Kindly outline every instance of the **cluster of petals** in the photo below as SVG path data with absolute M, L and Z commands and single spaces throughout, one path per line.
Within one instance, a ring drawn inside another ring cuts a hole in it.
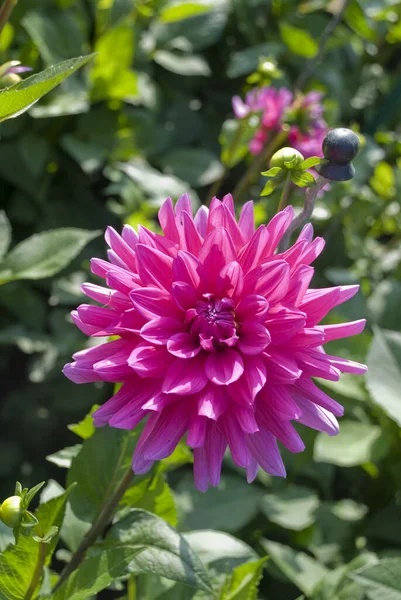
M 169 456 L 183 437 L 194 450 L 194 475 L 196 488 L 203 491 L 219 483 L 223 458 L 228 447 L 235 465 L 245 468 L 249 483 L 255 478 L 259 467 L 276 476 L 286 476 L 277 441 L 293 452 L 303 451 L 304 445 L 293 421 L 334 436 L 339 431 L 336 416 L 342 415 L 343 409 L 311 380 L 316 377 L 337 382 L 341 372 L 365 373 L 363 365 L 325 353 L 323 346 L 328 341 L 361 333 L 365 320 L 335 325 L 318 325 L 330 310 L 353 296 L 359 287 L 354 285 L 320 289 L 309 289 L 314 270 L 310 265 L 323 249 L 324 239 L 313 237 L 312 225 L 306 225 L 292 247 L 279 254 L 278 245 L 293 218 L 293 208 L 289 207 L 255 230 L 253 202 L 245 203 L 237 222 L 231 195 L 212 200 L 210 208 L 202 206 L 193 217 L 190 198 L 184 194 L 173 207 L 171 199 L 166 200 L 158 214 L 164 236 L 140 226 L 137 231 L 125 225 L 120 236 L 113 228 L 107 228 L 108 261 L 95 258 L 91 264 L 92 272 L 105 280 L 107 287 L 89 283 L 83 285 L 83 292 L 102 306 L 84 304 L 71 314 L 77 326 L 88 336 L 119 336 L 113 340 L 77 352 L 72 363 L 65 366 L 64 374 L 76 383 L 107 381 L 124 383 L 118 392 L 94 413 L 94 424 L 131 430 L 147 418 L 133 457 L 133 471 L 145 474 L 155 461 Z
M 261 153 L 272 134 L 279 132 L 286 123 L 290 127 L 288 138 L 290 145 L 299 151 L 306 158 L 320 154 L 323 138 L 329 129 L 323 117 L 322 93 L 316 91 L 312 91 L 305 95 L 294 96 L 291 91 L 285 88 L 262 87 L 264 88 L 254 88 L 247 93 L 244 101 L 238 96 L 234 96 L 232 102 L 235 116 L 240 119 L 254 115 L 260 115 L 260 120 L 256 132 L 249 145 L 249 149 L 252 154 L 257 155 Z

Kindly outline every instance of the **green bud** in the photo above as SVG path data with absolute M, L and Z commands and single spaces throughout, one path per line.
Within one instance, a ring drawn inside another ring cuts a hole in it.
M 305 157 L 298 151 L 293 148 L 289 147 L 282 148 L 273 155 L 270 162 L 270 167 L 278 167 L 286 169 L 300 169 Z
M 22 504 L 22 498 L 19 496 L 11 496 L 5 500 L 2 504 L 0 508 L 0 517 L 3 523 L 8 527 L 13 528 L 20 524 L 22 517 L 23 513 Z

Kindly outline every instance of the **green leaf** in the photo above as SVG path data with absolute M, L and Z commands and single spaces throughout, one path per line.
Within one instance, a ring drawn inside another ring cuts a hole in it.
M 65 468 L 70 468 L 73 459 L 78 455 L 82 448 L 82 444 L 77 444 L 73 446 L 67 447 L 53 454 L 47 456 L 46 460 L 60 467 Z
M 228 582 L 224 587 L 222 594 L 220 596 L 221 600 L 258 600 L 258 585 L 262 575 L 264 564 L 266 563 L 267 557 L 265 557 L 257 561 L 248 563 L 235 568 Z
M 352 0 L 348 5 L 344 13 L 344 18 L 348 26 L 362 38 L 374 42 L 376 38 L 376 33 L 366 15 L 359 1 L 357 0 Z
M 13 248 L 0 264 L 0 283 L 21 279 L 40 279 L 52 276 L 67 266 L 81 251 L 90 241 L 99 236 L 100 231 L 89 231 L 81 229 L 67 228 L 61 228 L 36 234 L 23 241 Z
M 292 583 L 293 583 L 303 592 L 308 596 L 312 594 L 314 589 L 328 572 L 324 566 L 303 552 L 297 552 L 287 546 L 268 540 L 262 539 L 261 543 L 265 551 L 268 553 L 269 557 Z
M 94 404 L 88 414 L 80 422 L 76 424 L 72 424 L 68 425 L 68 429 L 77 435 L 81 438 L 85 440 L 89 438 L 94 434 L 96 429 L 93 424 L 93 418 L 92 416 L 93 412 L 99 408 L 99 404 Z
M 3 258 L 7 251 L 11 242 L 11 226 L 7 218 L 5 211 L 1 210 L 0 213 L 0 260 Z
M 384 455 L 388 449 L 388 441 L 379 427 L 368 423 L 364 423 L 356 421 L 342 420 L 340 426 L 340 433 L 336 436 L 330 437 L 323 433 L 319 433 L 315 441 L 314 454 L 314 460 L 321 462 L 325 462 L 345 467 L 350 467 L 360 465 L 377 459 Z
M 31 582 L 36 565 L 40 559 L 39 555 L 43 550 L 40 544 L 35 541 L 35 537 L 44 538 L 53 527 L 59 528 L 62 522 L 70 489 L 65 493 L 39 506 L 34 515 L 39 522 L 33 529 L 32 537 L 20 536 L 17 545 L 10 545 L 0 556 L 0 598 L 6 600 L 23 600 Z M 55 532 L 51 539 L 45 542 L 45 564 L 48 565 L 57 543 L 58 536 Z
M 370 179 L 369 182 L 374 191 L 382 197 L 387 200 L 391 200 L 395 196 L 396 192 L 395 181 L 395 177 L 392 166 L 384 161 L 378 163 L 375 167 L 373 175 Z
M 401 404 L 400 400 L 401 378 L 401 333 L 385 330 L 375 327 L 373 341 L 368 354 L 367 362 L 369 369 L 367 375 L 367 386 L 374 402 L 382 408 L 388 416 L 401 426 Z
M 106 547 L 116 545 L 126 545 L 139 548 L 141 552 L 137 554 L 130 565 L 130 572 L 137 574 L 148 573 L 153 573 L 185 584 L 196 589 L 210 591 L 210 585 L 207 573 L 201 561 L 193 551 L 184 537 L 161 519 L 149 512 L 135 509 L 130 512 L 124 519 L 113 525 L 106 537 L 105 542 Z
M 190 148 L 184 148 L 171 151 L 161 160 L 161 164 L 165 172 L 173 175 L 195 187 L 201 187 L 211 184 L 222 176 L 224 169 L 217 157 L 212 151 L 206 149 Z
M 304 160 L 301 165 L 301 169 L 304 170 L 314 167 L 314 166 L 328 162 L 326 159 L 318 157 L 311 157 L 309 158 Z
M 302 29 L 292 26 L 284 22 L 280 24 L 280 32 L 283 41 L 292 53 L 307 58 L 313 58 L 318 50 L 318 43 L 312 38 L 308 32 Z
M 350 574 L 350 577 L 359 583 L 363 588 L 369 600 L 401 600 L 401 558 L 383 558 L 378 565 L 369 566 L 360 570 Z
M 174 0 L 167 3 L 163 8 L 159 16 L 161 23 L 172 23 L 207 12 L 213 9 L 213 4 L 209 2 L 191 2 Z
M 40 73 L 27 78 L 21 82 L 1 92 L 0 93 L 0 122 L 6 119 L 20 115 L 27 110 L 43 96 L 48 93 L 92 58 L 93 54 L 71 59 L 70 59 L 48 68 L 44 71 Z
M 270 521 L 284 528 L 292 530 L 299 531 L 308 527 L 315 521 L 315 512 L 319 505 L 319 499 L 316 493 L 312 490 L 305 487 L 294 485 L 290 485 L 276 492 L 267 494 L 263 498 L 261 504 L 261 510 Z
M 36 542 L 41 543 L 47 544 L 51 542 L 51 541 L 57 534 L 59 530 L 59 528 L 55 526 L 51 526 L 49 529 L 42 537 L 34 535 L 33 538 Z
M 255 45 L 233 53 L 231 56 L 227 69 L 227 78 L 234 78 L 249 74 L 250 73 L 257 70 L 259 63 L 261 57 L 277 57 L 283 52 L 283 48 L 282 44 L 275 42 L 269 42 Z
M 258 514 L 260 500 L 263 495 L 263 490 L 256 485 L 250 486 L 240 476 L 226 474 L 222 478 L 218 487 L 209 489 L 207 494 L 203 494 L 195 489 L 193 485 L 192 474 L 187 474 L 181 479 L 176 491 L 176 501 L 182 530 L 189 530 L 207 528 L 220 529 L 232 532 L 238 531 Z M 214 510 L 209 510 L 212 505 Z M 235 513 L 236 518 L 232 519 Z
M 221 147 L 221 161 L 226 167 L 231 168 L 237 164 L 249 154 L 248 145 L 254 134 L 254 128 L 250 127 L 245 120 L 231 119 L 227 119 L 223 124 L 219 138 L 219 140 Z
M 45 484 L 45 480 L 32 488 L 28 491 L 24 499 L 24 506 L 27 508 L 30 504 L 35 495 L 40 491 Z
M 191 54 L 191 55 L 168 51 L 166 50 L 157 50 L 153 56 L 153 60 L 168 71 L 184 76 L 203 76 L 207 77 L 211 75 L 211 70 L 206 60 L 200 55 Z
M 133 485 L 125 494 L 121 501 L 122 506 L 141 508 L 155 514 L 163 519 L 172 526 L 177 526 L 177 516 L 174 497 L 168 485 L 164 479 L 163 475 L 159 474 L 154 476 L 149 476 Z
M 300 188 L 312 186 L 316 184 L 314 177 L 309 173 L 304 171 L 298 170 L 292 170 L 291 175 L 291 181 Z
M 273 167 L 266 171 L 262 172 L 261 175 L 269 177 L 274 177 L 278 175 L 283 173 L 285 174 L 284 170 L 280 167 Z
M 281 169 L 282 173 L 274 177 L 268 181 L 266 183 L 263 189 L 260 194 L 260 196 L 267 196 L 273 193 L 276 188 L 281 184 L 285 177 L 285 172 Z

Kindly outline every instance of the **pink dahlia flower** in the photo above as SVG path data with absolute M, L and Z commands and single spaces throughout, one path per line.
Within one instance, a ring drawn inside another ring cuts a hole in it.
M 231 195 L 225 196 L 222 202 L 214 198 L 209 209 L 202 206 L 193 218 L 189 196 L 183 195 L 174 207 L 170 198 L 160 207 L 159 218 L 164 236 L 139 226 L 137 234 L 130 226 L 124 226 L 121 237 L 113 228 L 107 228 L 108 260 L 92 259 L 92 272 L 105 279 L 108 287 L 84 283 L 83 292 L 103 306 L 84 304 L 72 313 L 73 321 L 86 334 L 92 336 L 120 336 L 115 340 L 77 352 L 73 362 L 64 368 L 65 375 L 76 383 L 99 381 L 123 382 L 121 389 L 93 414 L 95 425 L 132 429 L 143 419 L 147 420 L 133 456 L 133 470 L 137 473 L 146 473 L 155 461 L 169 456 L 184 435 L 188 445 L 194 449 L 194 472 L 196 488 L 203 491 L 219 483 L 223 456 L 228 446 L 235 464 L 245 468 L 249 483 L 255 478 L 259 466 L 272 475 L 285 476 L 285 470 L 277 444 L 277 439 L 292 452 L 301 452 L 305 447 L 292 421 L 335 436 L 339 430 L 335 416 L 343 415 L 342 407 L 312 383 L 313 376 L 338 381 L 341 372 L 364 373 L 366 366 L 325 353 L 323 346 L 328 341 L 361 333 L 365 320 L 335 325 L 318 325 L 331 309 L 352 297 L 359 288 L 355 285 L 321 289 L 309 289 L 314 270 L 310 265 L 323 249 L 323 238 L 313 239 L 312 225 L 306 225 L 293 246 L 283 253 L 276 253 L 278 244 L 293 218 L 293 208 L 289 207 L 275 216 L 267 226 L 254 227 L 253 202 L 245 203 L 237 223 Z

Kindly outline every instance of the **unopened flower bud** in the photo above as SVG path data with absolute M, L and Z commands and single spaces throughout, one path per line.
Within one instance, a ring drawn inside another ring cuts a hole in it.
M 21 521 L 22 516 L 23 512 L 22 505 L 22 498 L 19 496 L 12 496 L 4 500 L 0 508 L 0 517 L 3 523 L 8 527 L 13 528 L 17 526 Z
M 293 148 L 289 147 L 284 147 L 277 151 L 272 157 L 270 163 L 270 167 L 277 167 L 284 168 L 299 169 L 304 161 L 304 157 L 300 152 Z
M 351 162 L 357 155 L 359 148 L 359 137 L 352 131 L 345 128 L 336 128 L 327 133 L 323 141 L 322 149 L 326 162 L 321 164 L 316 167 L 317 172 L 327 179 L 338 181 L 345 181 L 353 178 L 355 174 L 355 170 Z

